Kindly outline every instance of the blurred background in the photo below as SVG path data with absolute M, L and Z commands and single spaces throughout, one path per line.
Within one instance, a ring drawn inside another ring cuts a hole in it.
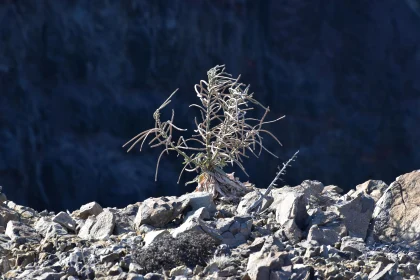
M 242 73 L 242 82 L 248 84 L 258 100 L 271 108 L 269 120 L 286 114 L 286 119 L 267 127 L 283 142 L 282 148 L 267 137 L 265 143 L 279 158 L 264 153 L 259 159 L 251 158 L 244 163 L 250 177 L 235 169 L 226 169 L 262 188 L 267 187 L 275 175 L 277 168 L 299 149 L 299 155 L 280 185 L 296 185 L 307 179 L 319 180 L 326 185 L 333 184 L 347 190 L 369 179 L 378 179 L 390 183 L 399 175 L 420 168 L 420 4 L 414 0 L 353 1 L 305 0 L 185 0 L 181 1 L 99 0 L 48 0 L 30 1 L 2 0 L 0 4 L 0 184 L 10 200 L 40 210 L 73 210 L 90 201 L 96 201 L 105 207 L 122 207 L 152 196 L 179 195 L 194 189 L 195 185 L 183 186 L 196 175 L 188 173 L 179 184 L 175 183 L 183 162 L 174 155 L 162 157 L 158 182 L 154 181 L 156 161 L 161 149 L 146 148 L 140 153 L 137 149 L 127 154 L 122 145 L 138 133 L 154 126 L 152 113 L 176 88 L 180 89 L 164 112 L 163 119 L 170 117 L 171 108 L 175 110 L 175 124 L 193 133 L 196 110 L 187 106 L 198 101 L 193 86 L 202 79 L 207 79 L 207 70 L 218 64 L 226 64 L 226 71 L 236 76 Z

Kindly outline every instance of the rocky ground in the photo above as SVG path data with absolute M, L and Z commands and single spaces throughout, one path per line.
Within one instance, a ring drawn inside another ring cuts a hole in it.
M 255 189 L 236 201 L 213 200 L 209 194 L 196 192 L 177 197 L 150 198 L 122 209 L 103 208 L 96 202 L 88 203 L 72 213 L 66 212 L 54 213 L 46 211 L 39 212 L 7 200 L 3 193 L 0 197 L 0 274 L 3 279 L 221 279 L 420 279 L 420 206 L 418 194 L 420 190 L 420 170 L 399 176 L 390 186 L 381 181 L 369 180 L 346 194 L 337 186 L 324 186 L 321 182 L 308 180 L 295 187 L 286 186 L 273 190 L 263 203 L 260 215 L 248 214 L 250 206 L 257 200 L 262 189 Z

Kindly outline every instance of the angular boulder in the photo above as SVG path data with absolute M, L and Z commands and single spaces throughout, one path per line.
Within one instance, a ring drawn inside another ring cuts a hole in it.
M 95 216 L 90 216 L 86 221 L 80 230 L 78 236 L 83 239 L 92 240 L 103 240 L 108 238 L 113 232 L 115 225 L 115 221 L 116 219 L 114 214 L 108 209 L 104 209 L 98 216 L 94 217 Z
M 285 224 L 289 219 L 293 219 L 299 228 L 304 229 L 308 222 L 308 214 L 306 208 L 312 198 L 320 195 L 324 187 L 322 183 L 315 181 L 306 180 L 299 185 L 294 187 L 285 187 L 272 190 L 272 196 L 274 200 L 270 207 L 272 209 L 276 211 L 276 220 L 281 225 Z
M 334 245 L 334 244 L 339 242 L 342 237 L 346 236 L 347 232 L 347 230 L 343 224 L 338 222 L 337 222 L 322 226 L 314 225 L 309 229 L 307 240 L 309 241 L 313 240 L 318 242 L 319 244 L 324 245 Z
M 192 211 L 195 211 L 203 207 L 211 214 L 212 214 L 217 211 L 216 206 L 213 200 L 212 194 L 204 192 L 191 192 L 193 193 L 188 193 L 183 195 L 178 199 L 183 200 L 187 200 L 189 201 L 189 205 L 192 207 Z
M 5 227 L 6 227 L 8 222 L 14 220 L 12 221 L 16 221 L 19 220 L 19 216 L 17 212 L 13 210 L 8 208 L 9 207 L 4 207 L 0 206 L 0 226 Z
M 257 209 L 251 209 L 256 201 L 260 198 L 260 195 L 265 193 L 266 189 L 256 189 L 253 191 L 249 192 L 242 197 L 236 209 L 236 214 L 239 215 L 245 215 L 250 214 L 252 211 Z M 260 205 L 261 205 L 261 212 L 265 209 L 270 206 L 273 201 L 272 195 L 271 197 L 270 195 L 263 199 L 263 200 Z
M 171 234 L 170 233 L 168 230 L 155 230 L 157 231 L 152 231 L 147 233 L 144 238 L 144 242 L 145 242 L 144 246 L 148 246 L 156 240 Z
M 220 219 L 216 222 L 215 226 L 217 231 L 223 238 L 223 243 L 234 247 L 246 242 L 251 232 L 252 224 L 252 218 L 249 216 L 236 216 L 232 218 L 228 218 Z
M 36 222 L 34 227 L 37 232 L 45 238 L 48 239 L 56 235 L 64 235 L 68 233 L 67 229 L 62 226 L 62 225 L 57 223 L 46 217 L 42 217 Z
M 35 229 L 21 222 L 17 221 L 9 221 L 6 228 L 5 233 L 12 241 L 27 242 L 38 242 L 41 240 L 41 236 L 37 233 Z
M 337 209 L 342 217 L 342 221 L 346 227 L 348 231 L 348 236 L 355 237 L 365 239 L 366 237 L 369 225 L 375 205 L 374 199 L 361 193 L 354 198 L 348 201 L 343 201 L 337 205 Z
M 373 213 L 371 238 L 387 242 L 396 242 L 420 248 L 420 169 L 400 176 L 387 188 L 383 195 L 378 201 Z
M 212 238 L 218 242 L 222 242 L 223 238 L 216 229 L 215 229 L 210 226 L 204 221 L 197 214 L 191 216 L 182 224 L 177 228 L 172 231 L 171 233 L 174 238 L 176 238 L 180 235 L 186 233 L 194 232 L 207 234 L 212 237 Z
M 375 203 L 380 199 L 385 191 L 388 187 L 388 185 L 384 182 L 380 180 L 369 180 L 357 186 L 356 187 L 356 191 L 351 194 L 351 197 L 355 198 L 361 193 L 362 193 L 371 197 L 374 199 Z
M 162 227 L 164 226 L 173 220 L 180 214 L 184 211 L 184 210 L 189 204 L 189 199 L 179 199 L 176 197 L 161 197 L 157 198 L 150 198 L 145 200 L 140 206 L 134 221 L 136 228 L 139 228 L 141 225 L 146 224 L 156 227 Z
M 103 211 L 102 207 L 96 202 L 91 202 L 82 206 L 81 207 L 77 214 L 78 217 L 83 219 L 87 219 L 88 217 L 93 215 L 97 215 Z
M 281 271 L 282 267 L 290 264 L 289 254 L 286 252 L 280 252 L 277 247 L 272 247 L 264 246 L 259 252 L 253 253 L 249 256 L 246 271 L 246 277 L 243 279 L 256 280 L 260 280 L 271 279 L 270 276 L 272 272 L 277 271 Z
M 342 237 L 340 250 L 344 252 L 349 252 L 357 256 L 361 255 L 362 254 L 366 251 L 366 247 L 363 239 L 361 238 L 356 238 L 348 236 L 347 236 L 343 238 Z
M 53 219 L 52 221 L 57 223 L 68 229 L 72 231 L 75 231 L 76 227 L 76 222 L 68 213 L 64 212 L 59 212 Z

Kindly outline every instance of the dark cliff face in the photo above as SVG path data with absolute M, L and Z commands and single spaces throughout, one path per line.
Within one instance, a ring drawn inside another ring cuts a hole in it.
M 146 149 L 142 152 L 125 153 L 121 146 L 140 131 L 153 126 L 152 112 L 175 88 L 181 88 L 171 104 L 175 111 L 176 124 L 192 131 L 195 111 L 186 107 L 196 100 L 193 85 L 206 77 L 206 71 L 217 64 L 226 64 L 227 71 L 235 75 L 242 74 L 242 82 L 250 84 L 256 98 L 271 108 L 271 119 L 286 114 L 286 119 L 269 127 L 284 144 L 280 148 L 267 138 L 267 146 L 278 155 L 278 160 L 266 154 L 259 159 L 249 159 L 246 165 L 250 178 L 237 171 L 242 180 L 254 182 L 259 187 L 266 187 L 275 175 L 276 168 L 299 148 L 299 157 L 285 178 L 284 183 L 294 185 L 306 179 L 314 179 L 348 189 L 368 179 L 381 179 L 388 182 L 400 174 L 419 168 L 420 112 L 420 17 L 416 10 L 416 1 L 322 1 L 253 1 L 249 0 L 213 1 L 3 1 L 0 6 L 0 183 L 11 200 L 40 209 L 75 209 L 85 202 L 95 200 L 106 206 L 122 206 L 152 196 L 180 194 L 193 188 L 175 184 L 181 167 L 180 160 L 173 156 L 162 159 L 158 182 L 154 182 L 155 165 L 159 150 Z

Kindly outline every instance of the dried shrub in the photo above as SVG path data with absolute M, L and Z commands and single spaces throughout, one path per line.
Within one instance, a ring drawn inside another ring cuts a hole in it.
M 167 235 L 155 241 L 147 247 L 140 248 L 136 248 L 133 253 L 133 260 L 141 266 L 146 273 L 158 271 L 162 269 L 169 270 L 180 265 L 184 265 L 193 268 L 197 265 L 205 266 L 207 262 L 212 256 L 217 246 L 217 242 L 207 234 L 202 234 L 194 232 L 187 232 L 175 238 L 169 235 Z
M 265 134 L 273 138 L 281 145 L 278 139 L 270 132 L 262 127 L 266 124 L 276 122 L 285 116 L 269 121 L 264 121 L 270 109 L 262 105 L 253 97 L 253 93 L 249 93 L 249 87 L 239 82 L 240 77 L 232 78 L 230 74 L 226 73 L 223 65 L 214 67 L 208 71 L 208 81 L 202 80 L 194 87 L 201 104 L 193 104 L 189 106 L 199 109 L 201 121 L 195 119 L 196 127 L 196 134 L 186 140 L 182 137 L 175 141 L 172 134 L 174 130 L 186 131 L 174 125 L 174 110 L 170 120 L 164 122 L 160 121 L 160 111 L 169 104 L 176 91 L 156 110 L 153 116 L 155 120 L 155 127 L 139 134 L 126 143 L 123 147 L 131 143 L 129 151 L 137 144 L 141 142 L 140 151 L 147 138 L 151 135 L 152 139 L 148 144 L 152 147 L 164 146 L 164 148 L 157 161 L 156 178 L 158 173 L 158 168 L 161 156 L 166 152 L 173 151 L 184 158 L 184 166 L 179 176 L 185 171 L 190 172 L 198 172 L 199 174 L 192 182 L 198 182 L 197 190 L 212 193 L 214 197 L 220 196 L 227 198 L 240 196 L 251 189 L 251 184 L 241 182 L 231 174 L 227 174 L 221 169 L 228 164 L 237 165 L 247 175 L 243 163 L 243 158 L 248 158 L 248 153 L 258 157 L 263 149 L 274 156 L 263 144 L 263 135 Z M 265 109 L 261 118 L 246 117 L 248 111 L 255 109 L 252 104 Z M 198 144 L 199 147 L 192 147 L 193 143 Z

